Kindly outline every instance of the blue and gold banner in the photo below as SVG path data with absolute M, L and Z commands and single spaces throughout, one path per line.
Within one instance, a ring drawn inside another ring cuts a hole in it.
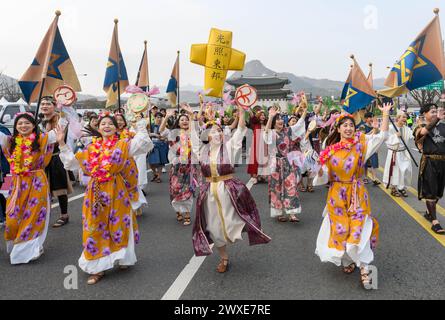
M 348 113 L 352 114 L 360 110 L 364 109 L 373 102 L 376 97 L 375 92 L 354 57 L 352 57 L 354 64 L 351 71 L 350 76 L 350 81 L 344 103 L 343 108 Z
M 380 90 L 378 93 L 384 96 L 391 97 L 395 97 L 436 82 L 445 78 L 445 61 L 442 37 L 441 32 L 440 20 L 438 14 L 438 9 L 435 9 L 436 16 L 430 23 L 410 45 L 397 63 L 395 64 L 386 80 L 385 85 L 390 88 Z
M 119 95 L 118 84 L 120 87 L 120 91 L 121 95 L 129 85 L 128 77 L 125 64 L 123 58 L 119 44 L 118 37 L 118 31 L 117 20 L 115 20 L 115 24 L 110 50 L 106 71 L 104 82 L 103 89 L 107 94 L 107 100 L 106 107 L 116 106 L 118 103 L 118 93 Z
M 40 92 L 43 80 L 46 79 L 42 96 L 53 95 L 54 91 L 60 86 L 65 84 L 70 86 L 77 92 L 81 91 L 80 84 L 75 70 L 65 45 L 58 27 L 58 18 L 61 12 L 57 12 L 54 20 L 46 34 L 31 65 L 19 81 L 19 85 L 25 98 L 28 103 L 37 102 Z

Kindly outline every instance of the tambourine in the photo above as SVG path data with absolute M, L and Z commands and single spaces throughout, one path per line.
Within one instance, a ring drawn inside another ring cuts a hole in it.
M 257 103 L 258 99 L 258 95 L 257 90 L 253 87 L 249 85 L 245 84 L 237 89 L 235 93 L 235 102 L 237 105 L 242 107 L 246 111 L 250 109 Z
M 312 133 L 313 132 L 317 129 L 317 122 L 316 120 L 312 120 L 309 124 L 308 129 L 308 131 Z
M 140 93 L 136 93 L 138 94 L 133 94 L 128 100 L 127 104 L 129 111 L 138 114 L 145 112 L 148 108 L 149 104 L 149 98 L 147 95 Z
M 77 99 L 76 93 L 74 89 L 67 85 L 64 85 L 59 87 L 55 90 L 53 95 L 56 102 L 59 105 L 68 107 L 73 105 Z

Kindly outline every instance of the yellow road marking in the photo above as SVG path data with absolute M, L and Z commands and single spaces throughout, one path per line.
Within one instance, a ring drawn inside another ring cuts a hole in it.
M 378 187 L 384 192 L 392 199 L 406 212 L 419 224 L 434 238 L 441 244 L 445 247 L 445 236 L 443 235 L 438 235 L 431 230 L 431 223 L 430 223 L 423 217 L 413 208 L 409 205 L 401 198 L 399 198 L 391 196 L 391 194 L 389 190 L 387 190 L 385 186 L 381 185 Z
M 413 195 L 417 198 L 418 196 L 418 194 L 417 190 L 410 186 L 406 188 L 408 189 L 407 190 Z M 445 209 L 438 204 L 437 207 L 437 212 L 441 215 L 445 217 Z M 384 173 L 384 169 L 381 167 L 379 167 L 378 170 L 382 173 Z M 425 199 L 424 201 L 423 199 L 422 202 L 426 203 Z M 385 187 L 386 189 L 386 186 Z

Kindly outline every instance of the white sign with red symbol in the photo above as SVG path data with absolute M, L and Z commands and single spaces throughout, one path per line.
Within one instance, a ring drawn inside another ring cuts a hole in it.
M 240 87 L 236 90 L 235 97 L 235 101 L 238 106 L 241 106 L 244 110 L 248 110 L 257 103 L 258 98 L 257 91 L 256 89 L 246 84 Z
M 58 105 L 67 106 L 71 106 L 75 102 L 77 98 L 74 89 L 69 86 L 65 85 L 64 85 L 57 88 L 54 93 L 54 98 L 57 102 Z

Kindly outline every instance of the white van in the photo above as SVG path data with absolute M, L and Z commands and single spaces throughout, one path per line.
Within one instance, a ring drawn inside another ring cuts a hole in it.
M 0 124 L 8 128 L 11 133 L 13 132 L 14 118 L 17 113 L 26 112 L 33 112 L 33 108 L 27 105 L 21 104 L 11 103 L 9 103 L 4 105 L 0 105 Z

